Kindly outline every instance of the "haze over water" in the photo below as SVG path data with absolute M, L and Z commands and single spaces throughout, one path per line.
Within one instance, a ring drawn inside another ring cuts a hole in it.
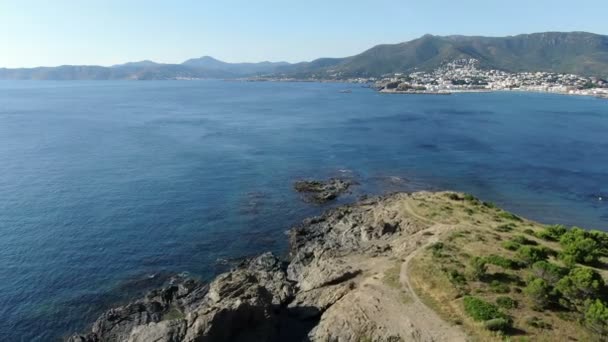
M 360 195 L 423 189 L 465 191 L 533 220 L 608 230 L 608 101 L 593 98 L 523 93 L 458 94 L 449 96 L 385 95 L 354 85 L 306 83 L 247 83 L 214 81 L 86 82 L 0 82 L 0 318 L 0 341 L 46 341 L 81 329 L 103 309 L 165 279 L 164 275 L 185 272 L 207 279 L 225 266 L 224 260 L 270 250 L 280 253 L 286 250 L 285 230 L 304 218 L 327 209 L 303 204 L 291 190 L 291 183 L 298 178 L 354 177 L 362 184 L 339 203 L 349 202 Z M 338 92 L 349 87 L 351 95 Z

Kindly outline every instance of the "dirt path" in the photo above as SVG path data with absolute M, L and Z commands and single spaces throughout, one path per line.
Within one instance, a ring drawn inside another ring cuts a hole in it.
M 400 281 L 403 289 L 412 300 L 411 304 L 407 306 L 413 312 L 408 315 L 417 328 L 421 331 L 432 341 L 468 341 L 467 336 L 461 328 L 443 320 L 440 316 L 427 306 L 426 306 L 415 292 L 409 278 L 408 270 L 411 260 L 427 247 L 439 240 L 439 236 L 445 231 L 449 231 L 452 227 L 444 224 L 436 223 L 429 219 L 421 216 L 414 212 L 410 204 L 407 201 L 404 206 L 408 213 L 417 218 L 425 222 L 431 223 L 434 225 L 416 234 L 432 233 L 426 242 L 407 256 L 401 266 L 400 275 Z

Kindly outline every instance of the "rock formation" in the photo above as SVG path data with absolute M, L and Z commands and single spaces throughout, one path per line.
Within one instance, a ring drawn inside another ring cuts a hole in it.
M 354 181 L 335 178 L 332 178 L 326 181 L 308 180 L 298 181 L 294 183 L 294 189 L 298 192 L 304 194 L 304 200 L 311 202 L 322 204 L 335 199 L 340 195 L 347 191 L 349 187 L 355 184 Z
M 191 280 L 178 279 L 165 288 L 152 292 L 145 298 L 106 312 L 94 323 L 90 334 L 71 336 L 69 342 L 144 341 L 168 342 L 183 341 L 289 341 L 293 340 L 332 341 L 389 341 L 412 340 L 419 341 L 444 340 L 454 341 L 465 340 L 462 332 L 446 323 L 421 304 L 409 287 L 402 271 L 409 256 L 436 235 L 441 233 L 442 227 L 432 226 L 412 213 L 407 203 L 415 196 L 427 196 L 424 194 L 395 194 L 379 198 L 367 199 L 356 204 L 333 209 L 318 217 L 308 219 L 290 231 L 289 238 L 290 249 L 289 262 L 283 262 L 269 252 L 246 261 L 231 271 L 221 274 L 207 285 Z

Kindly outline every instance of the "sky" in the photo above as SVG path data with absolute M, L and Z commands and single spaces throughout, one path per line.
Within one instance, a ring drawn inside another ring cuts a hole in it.
M 422 0 L 297 0 L 215 0 L 165 0 L 0 0 L 0 67 L 27 67 L 71 64 L 88 65 L 110 65 L 147 59 L 167 63 L 180 63 L 187 59 L 207 55 L 229 62 L 287 61 L 294 62 L 310 60 L 321 57 L 342 57 L 357 54 L 380 43 L 396 43 L 414 39 L 425 34 L 448 35 L 452 34 L 498 36 L 547 31 L 585 31 L 608 35 L 608 0 L 509 0 L 460 0 L 456 1 Z

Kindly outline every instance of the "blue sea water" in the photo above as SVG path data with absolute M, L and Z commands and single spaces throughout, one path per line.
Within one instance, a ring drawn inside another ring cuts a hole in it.
M 362 185 L 339 203 L 350 201 L 361 194 L 423 189 L 450 189 L 469 192 L 524 216 L 544 222 L 608 229 L 608 101 L 593 98 L 524 93 L 457 94 L 449 96 L 385 95 L 354 85 L 306 83 L 256 83 L 215 81 L 85 82 L 0 82 L 0 341 L 50 341 L 85 328 L 99 312 L 164 280 L 164 275 L 186 272 L 206 280 L 225 267 L 224 260 L 270 250 L 280 253 L 287 247 L 284 231 L 304 218 L 326 209 L 302 203 L 290 188 L 293 180 L 344 175 L 356 177 Z M 350 94 L 338 92 L 348 87 Z

